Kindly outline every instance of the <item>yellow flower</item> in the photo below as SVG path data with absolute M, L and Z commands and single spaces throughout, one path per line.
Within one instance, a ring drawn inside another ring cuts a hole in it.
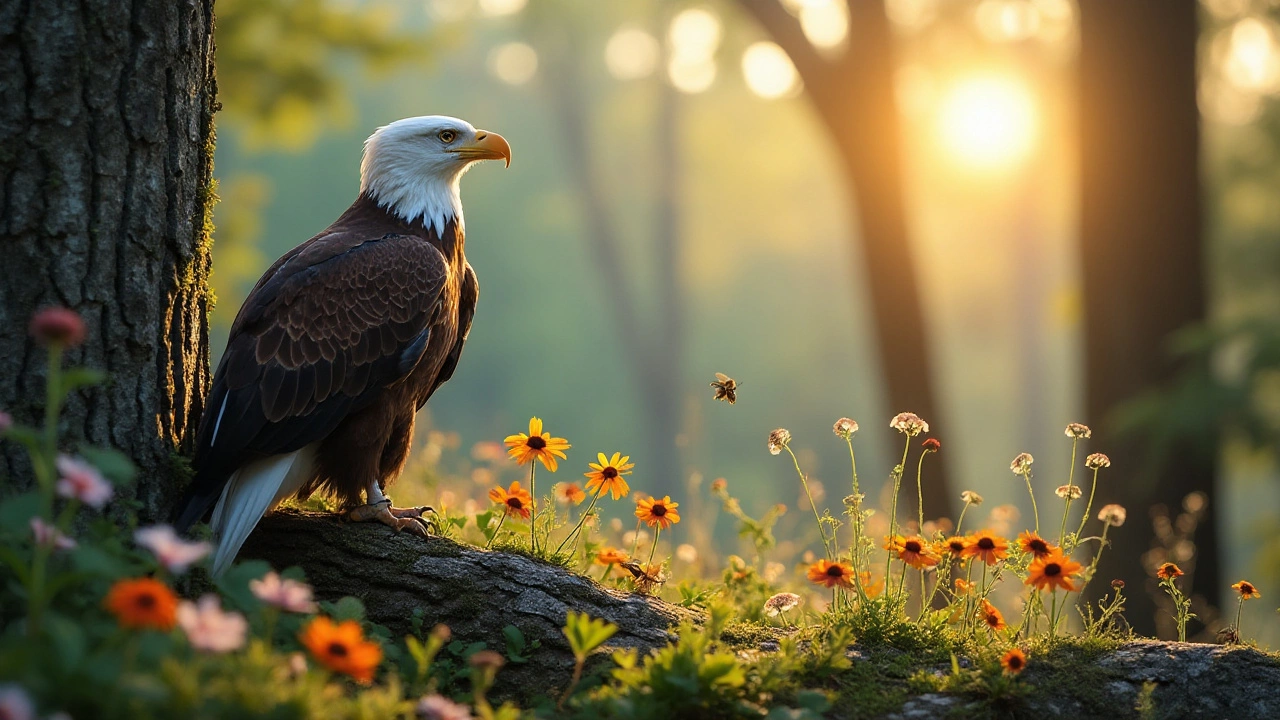
M 506 437 L 504 442 L 508 447 L 508 453 L 517 463 L 522 465 L 536 460 L 541 462 L 548 471 L 555 472 L 557 468 L 557 458 L 566 459 L 565 451 L 571 447 L 566 439 L 553 437 L 543 431 L 543 424 L 541 418 L 533 417 L 530 421 L 528 434 L 520 433 Z
M 646 498 L 638 501 L 635 515 L 651 527 L 658 527 L 663 530 L 680 521 L 677 509 L 678 503 L 672 501 L 669 496 L 664 496 L 661 500 L 654 498 Z
M 507 490 L 499 486 L 491 489 L 488 495 L 492 502 L 503 505 L 505 515 L 515 515 L 522 519 L 526 520 L 530 518 L 533 507 L 533 499 L 528 492 L 522 488 L 519 481 L 514 481 Z
M 1243 580 L 1230 586 L 1239 593 L 1241 598 L 1245 600 L 1260 597 L 1261 593 L 1257 591 L 1256 587 L 1249 582 Z
M 588 463 L 593 470 L 583 475 L 588 478 L 587 489 L 594 494 L 609 492 L 614 500 L 624 497 L 629 493 L 629 486 L 623 476 L 631 473 L 634 464 L 629 462 L 629 456 L 624 456 L 616 452 L 610 458 L 602 453 L 598 453 L 598 463 Z

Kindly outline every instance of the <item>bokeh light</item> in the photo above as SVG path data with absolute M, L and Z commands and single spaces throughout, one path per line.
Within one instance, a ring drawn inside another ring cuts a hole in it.
M 520 42 L 512 42 L 498 46 L 491 51 L 488 60 L 488 66 L 491 73 L 502 82 L 512 85 L 521 85 L 532 79 L 536 73 L 538 61 L 537 53 L 531 46 Z
M 938 12 L 938 0 L 885 0 L 885 8 L 887 16 L 893 24 L 905 30 L 912 31 L 920 30 L 936 19 Z
M 975 22 L 980 32 L 989 40 L 996 42 L 1009 42 L 1023 40 L 1038 32 L 1040 21 L 1038 7 L 1022 0 L 983 0 L 975 10 Z
M 479 0 L 479 8 L 485 15 L 492 16 L 501 16 L 514 14 L 520 12 L 527 4 L 527 0 Z
M 757 96 L 767 99 L 773 99 L 785 96 L 797 88 L 798 74 L 790 58 L 782 48 L 773 42 L 761 41 L 750 45 L 744 52 L 742 58 L 742 71 L 748 88 Z
M 713 58 L 697 59 L 685 59 L 678 55 L 674 55 L 668 64 L 668 76 L 674 86 L 682 92 L 693 94 L 700 93 L 710 88 L 714 82 L 717 72 L 717 67 Z
M 802 31 L 811 44 L 820 49 L 827 49 L 839 47 L 846 41 L 849 29 L 849 20 L 847 7 L 843 1 L 829 0 L 809 0 L 803 4 L 799 11 L 799 17 Z
M 464 19 L 475 9 L 475 0 L 430 0 L 427 6 L 428 12 L 434 19 L 444 22 L 456 22 Z
M 637 28 L 625 27 L 615 32 L 610 38 L 605 47 L 605 61 L 607 69 L 613 77 L 622 80 L 632 80 L 650 76 L 656 68 L 659 60 L 660 46 L 656 38 L 649 33 Z
M 964 165 L 977 169 L 999 169 L 1009 167 L 1028 155 L 1036 135 L 1036 113 L 1030 93 L 1024 84 L 1014 78 L 995 76 L 983 76 L 962 79 L 944 93 L 937 116 L 939 137 L 944 149 Z
M 1250 17 L 1236 23 L 1229 33 L 1229 48 L 1223 69 L 1228 80 L 1238 88 L 1262 92 L 1271 92 L 1275 90 L 1280 79 L 1280 54 L 1277 50 L 1274 26 L 1256 17 Z
M 722 25 L 717 15 L 703 8 L 690 8 L 681 12 L 673 18 L 668 31 L 668 38 L 671 48 L 671 55 L 667 68 L 670 81 L 679 90 L 686 93 L 699 93 L 709 89 L 714 82 L 717 72 L 715 53 L 722 37 Z

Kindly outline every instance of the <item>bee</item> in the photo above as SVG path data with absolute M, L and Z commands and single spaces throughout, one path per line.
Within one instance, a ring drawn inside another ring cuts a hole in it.
M 726 401 L 730 404 L 736 404 L 736 393 L 739 385 L 735 380 L 720 372 L 715 372 L 716 380 L 709 384 L 714 390 L 714 399 Z

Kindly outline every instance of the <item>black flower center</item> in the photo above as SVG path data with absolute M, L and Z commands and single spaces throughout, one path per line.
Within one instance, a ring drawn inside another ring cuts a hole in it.
M 980 549 L 985 550 L 993 550 L 995 547 L 995 543 L 991 538 L 983 537 L 978 540 L 976 544 Z
M 1020 669 L 1022 666 L 1022 659 L 1017 656 L 1011 656 L 1008 661 L 1008 666 L 1012 669 Z
M 617 478 L 619 474 L 617 469 L 611 466 L 607 466 L 601 471 L 604 478 L 608 479 L 612 479 Z
M 1042 554 L 1048 551 L 1047 543 L 1042 539 L 1036 539 L 1029 541 L 1028 546 L 1034 554 Z
M 911 553 L 919 553 L 921 550 L 921 546 L 919 542 L 913 540 L 909 540 L 904 543 L 904 551 Z
M 654 504 L 651 509 L 651 514 L 656 517 L 662 517 L 666 515 L 667 509 L 664 505 L 660 504 Z
M 1043 572 L 1045 576 L 1051 577 L 1055 577 L 1061 574 L 1062 570 L 1061 566 L 1057 563 L 1049 563 L 1045 565 Z
M 343 643 L 334 641 L 330 643 L 327 647 L 328 654 L 338 657 L 346 657 L 348 654 L 348 648 Z
M 138 608 L 146 610 L 149 610 L 155 607 L 157 603 L 157 598 L 152 594 L 149 593 L 139 594 L 135 601 Z
M 506 504 L 513 509 L 518 510 L 523 509 L 523 503 L 521 499 L 517 497 L 508 497 Z
M 536 450 L 541 450 L 547 447 L 546 441 L 541 436 L 534 436 L 527 439 L 526 445 L 530 448 Z
M 953 553 L 958 554 L 962 552 L 964 548 L 963 541 L 951 541 L 949 544 L 950 551 Z
M 843 569 L 838 565 L 830 565 L 826 571 L 826 575 L 830 577 L 842 577 L 844 574 Z

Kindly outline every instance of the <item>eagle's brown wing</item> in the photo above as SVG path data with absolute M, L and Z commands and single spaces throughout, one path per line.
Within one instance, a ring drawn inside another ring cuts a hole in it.
M 407 376 L 422 359 L 432 327 L 439 316 L 449 268 L 443 254 L 425 238 L 393 234 L 364 238 L 348 231 L 316 237 L 282 258 L 265 274 L 245 302 L 231 330 L 228 346 L 216 373 L 198 434 L 195 461 L 196 475 L 175 524 L 182 530 L 199 520 L 216 501 L 229 475 L 246 462 L 262 457 L 291 452 L 329 435 L 348 414 L 371 402 L 381 390 Z

